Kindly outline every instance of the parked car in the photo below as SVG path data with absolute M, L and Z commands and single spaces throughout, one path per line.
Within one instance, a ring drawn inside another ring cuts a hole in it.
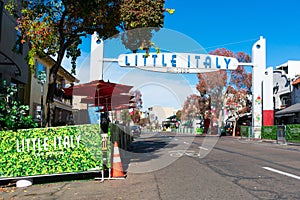
M 162 124 L 162 128 L 176 128 L 176 130 L 179 126 L 180 122 L 175 120 L 171 121 L 172 120 L 165 120 L 167 121 L 163 121 Z
M 141 127 L 136 125 L 134 125 L 130 127 L 130 130 L 133 137 L 139 137 L 141 133 Z

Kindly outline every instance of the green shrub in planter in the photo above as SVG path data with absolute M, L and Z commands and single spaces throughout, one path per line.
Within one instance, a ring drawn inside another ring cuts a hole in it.
M 276 140 L 277 138 L 277 126 L 262 126 L 261 133 L 261 138 L 264 139 Z
M 298 124 L 289 124 L 287 125 L 286 126 L 286 141 L 289 142 L 300 142 L 300 125 Z

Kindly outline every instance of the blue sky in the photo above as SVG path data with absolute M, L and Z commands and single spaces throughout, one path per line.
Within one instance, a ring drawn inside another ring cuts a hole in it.
M 189 1 L 170 0 L 166 0 L 166 8 L 173 8 L 177 11 L 172 15 L 166 13 L 164 28 L 166 35 L 160 36 L 153 39 L 160 48 L 175 52 L 183 52 L 200 53 L 207 52 L 220 48 L 226 48 L 234 52 L 244 52 L 251 55 L 252 45 L 262 36 L 266 38 L 267 66 L 275 67 L 289 60 L 300 60 L 300 1 L 296 0 L 276 1 L 266 1 L 262 0 L 242 1 L 238 0 L 224 1 L 219 0 L 211 1 L 187 0 Z M 108 80 L 133 85 L 144 93 L 144 102 L 147 107 L 156 104 L 164 106 L 172 106 L 179 109 L 188 94 L 181 94 L 177 88 L 180 84 L 181 89 L 191 93 L 195 92 L 195 86 L 197 83 L 196 75 L 191 74 L 187 75 L 176 75 L 147 72 L 135 69 L 123 69 L 116 65 L 110 64 L 104 68 L 104 80 Z M 82 55 L 78 60 L 78 78 L 83 82 L 87 79 L 85 67 L 89 64 L 90 43 L 90 39 L 88 38 L 83 41 L 82 50 Z M 112 41 L 105 41 L 105 57 L 118 57 L 119 54 L 128 52 L 120 45 L 112 44 Z M 153 97 L 153 93 L 150 88 L 151 84 L 159 97 Z M 160 83 L 154 84 L 153 80 Z M 171 98 L 174 102 L 169 102 Z M 166 96 L 162 97 L 163 92 Z M 185 85 L 186 89 L 182 89 Z
M 190 0 L 184 1 L 166 0 L 166 7 L 175 8 L 176 12 L 172 15 L 165 18 L 165 27 L 171 29 L 176 30 L 193 38 L 208 51 L 218 48 L 224 47 L 235 52 L 241 51 L 251 55 L 252 44 L 261 36 L 266 37 L 267 53 L 267 66 L 275 66 L 283 63 L 289 60 L 300 60 L 300 1 L 296 0 L 274 1 L 258 0 L 244 1 L 236 0 L 224 1 L 220 0 L 210 1 L 206 1 Z

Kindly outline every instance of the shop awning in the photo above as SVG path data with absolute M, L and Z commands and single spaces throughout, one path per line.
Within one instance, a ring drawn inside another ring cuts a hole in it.
M 296 115 L 294 114 L 300 112 L 300 103 L 298 103 L 293 105 L 292 105 L 286 108 L 276 112 L 275 114 L 275 118 L 276 117 L 291 116 Z
M 277 115 L 276 113 L 275 118 L 287 117 L 290 117 L 295 115 L 295 113 L 286 113 L 288 114 L 283 114 Z

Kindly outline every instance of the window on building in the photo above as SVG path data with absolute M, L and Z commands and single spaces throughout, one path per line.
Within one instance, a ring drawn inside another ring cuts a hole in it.
M 17 90 L 16 97 L 15 95 L 16 100 L 18 100 L 22 102 L 20 103 L 24 103 L 25 99 L 25 85 L 14 79 L 12 79 L 10 83 L 10 85 L 16 88 Z
M 19 54 L 23 54 L 23 48 L 22 39 L 20 31 L 17 31 L 16 42 L 15 46 L 14 47 L 14 51 Z
M 287 75 L 288 73 L 288 66 L 280 66 L 278 69 L 283 70 Z
M 281 103 L 282 107 L 287 107 L 291 105 L 291 100 L 289 96 L 283 96 L 281 99 Z

